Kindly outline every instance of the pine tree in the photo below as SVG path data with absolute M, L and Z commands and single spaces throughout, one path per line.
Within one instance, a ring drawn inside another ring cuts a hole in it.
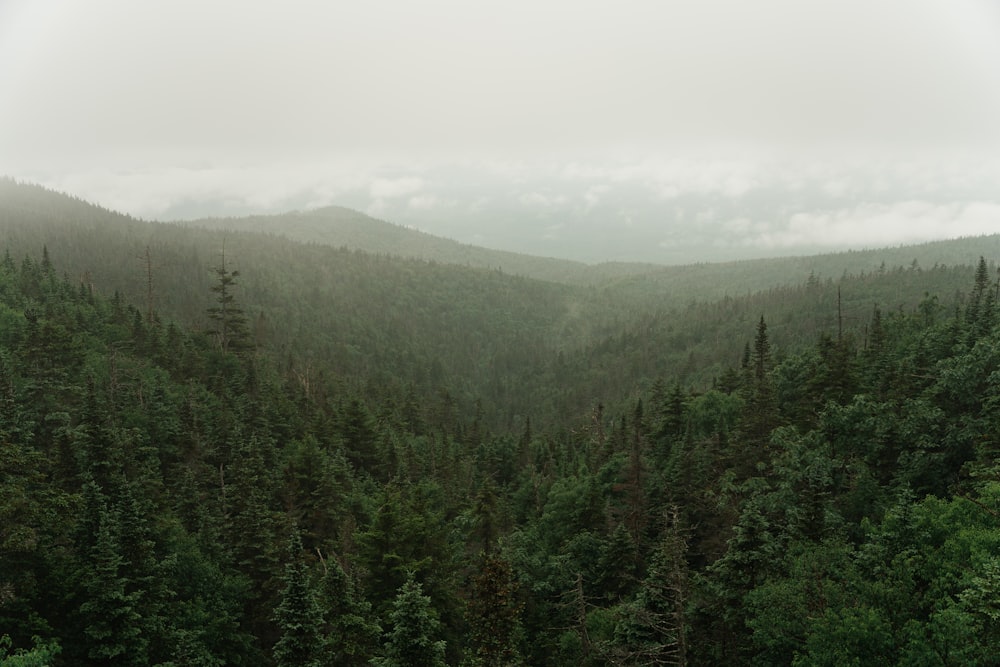
M 396 596 L 390 616 L 391 630 L 388 634 L 383 649 L 383 656 L 374 660 L 373 664 L 379 667 L 444 667 L 446 644 L 443 640 L 436 640 L 441 625 L 431 604 L 430 597 L 423 595 L 420 583 L 415 581 L 411 574 Z
M 665 516 L 666 524 L 663 535 L 654 552 L 648 574 L 634 602 L 623 606 L 622 615 L 615 630 L 615 641 L 604 649 L 615 664 L 636 665 L 686 665 L 688 651 L 686 609 L 689 591 L 689 569 L 686 558 L 687 544 L 681 529 L 677 507 L 671 507 Z
M 995 294 L 991 288 L 989 277 L 988 267 L 985 258 L 981 256 L 975 273 L 974 286 L 969 298 L 969 302 L 966 309 L 965 318 L 969 328 L 970 343 L 984 336 L 993 327 L 997 307 Z
M 734 465 L 741 476 L 749 476 L 753 474 L 757 464 L 766 459 L 766 453 L 771 431 L 780 424 L 776 398 L 769 373 L 771 364 L 771 349 L 765 319 L 761 316 L 753 346 L 750 360 L 745 372 L 746 377 L 742 392 L 745 404 L 741 427 L 741 440 L 734 445 L 739 449 L 733 453 Z
M 771 352 L 769 338 L 767 334 L 767 325 L 762 314 L 757 327 L 757 332 L 754 342 L 749 365 L 752 369 L 753 375 L 753 379 L 758 383 L 764 381 L 770 362 L 770 356 Z
M 224 249 L 220 265 L 212 269 L 218 282 L 209 289 L 217 295 L 215 300 L 217 305 L 207 309 L 208 314 L 214 325 L 213 332 L 223 353 L 233 352 L 242 353 L 252 348 L 245 312 L 237 305 L 234 293 L 239 275 L 239 271 L 230 271 L 226 265 Z
M 300 535 L 296 531 L 289 541 L 283 581 L 285 587 L 281 595 L 281 600 L 274 613 L 274 620 L 278 625 L 281 635 L 273 649 L 273 656 L 278 667 L 320 667 L 322 646 L 321 638 L 322 614 L 315 592 L 310 585 L 308 569 L 302 559 L 302 544 Z
M 360 667 L 369 665 L 377 647 L 382 630 L 376 621 L 370 603 L 360 596 L 354 581 L 344 570 L 335 557 L 324 561 L 325 572 L 320 585 L 320 596 L 319 601 L 325 617 L 324 635 L 323 639 L 324 649 L 321 663 L 326 667 Z
M 138 666 L 147 664 L 147 640 L 141 633 L 143 620 L 137 609 L 140 596 L 138 592 L 128 592 L 128 580 L 123 571 L 124 560 L 121 553 L 117 518 L 106 509 L 101 509 L 95 544 L 89 553 L 89 564 L 85 569 L 83 580 L 86 598 L 79 608 L 87 641 L 87 656 L 101 664 Z

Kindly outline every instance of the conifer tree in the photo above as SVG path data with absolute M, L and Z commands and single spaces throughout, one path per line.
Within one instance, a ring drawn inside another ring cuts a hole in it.
M 769 368 L 771 352 L 769 338 L 767 334 L 767 326 L 763 316 L 761 315 L 750 358 L 750 366 L 752 370 L 754 380 L 759 383 L 763 381 Z
M 430 597 L 423 595 L 420 583 L 415 581 L 412 572 L 397 594 L 390 616 L 391 629 L 387 635 L 383 650 L 383 656 L 374 660 L 373 664 L 379 667 L 445 667 L 445 641 L 435 639 L 439 632 L 440 624 L 431 603 Z
M 616 640 L 607 652 L 614 658 L 615 664 L 642 665 L 687 665 L 688 650 L 686 608 L 689 594 L 687 544 L 681 528 L 677 507 L 671 507 L 665 517 L 666 523 L 663 535 L 654 552 L 648 574 L 634 602 L 623 607 L 624 615 L 620 620 L 616 629 Z
M 322 648 L 321 636 L 322 614 L 315 592 L 310 585 L 308 569 L 302 559 L 302 544 L 300 535 L 296 531 L 289 540 L 287 558 L 283 579 L 284 589 L 281 595 L 281 600 L 274 613 L 274 620 L 278 625 L 281 635 L 273 649 L 273 656 L 278 667 L 319 667 Z
M 234 352 L 239 353 L 248 351 L 252 347 L 246 317 L 242 308 L 237 304 L 234 293 L 239 275 L 238 271 L 227 269 L 224 249 L 220 265 L 212 269 L 218 282 L 209 289 L 216 294 L 216 305 L 207 309 L 208 314 L 214 325 L 212 332 L 215 336 L 223 353 Z
M 778 406 L 770 375 L 771 363 L 771 349 L 765 321 L 761 315 L 748 363 L 744 369 L 742 386 L 740 392 L 744 405 L 739 432 L 739 439 L 731 443 L 729 456 L 734 470 L 741 479 L 755 475 L 757 466 L 766 460 L 771 431 L 779 424 Z
M 323 644 L 324 648 L 321 663 L 325 667 L 360 667 L 368 665 L 377 648 L 382 629 L 375 620 L 371 605 L 359 593 L 353 580 L 344 570 L 335 557 L 324 561 L 325 572 L 320 584 L 320 594 L 319 601 L 325 617 Z
M 988 268 L 985 258 L 981 256 L 975 274 L 974 284 L 966 310 L 965 317 L 969 330 L 969 339 L 971 343 L 985 335 L 993 326 L 997 308 L 995 292 L 991 289 Z
M 139 594 L 128 590 L 128 580 L 124 573 L 117 519 L 111 511 L 101 509 L 95 544 L 89 553 L 89 564 L 85 568 L 83 581 L 86 598 L 78 610 L 83 621 L 87 656 L 100 664 L 137 666 L 147 664 L 147 639 L 141 633 L 143 620 L 138 610 Z

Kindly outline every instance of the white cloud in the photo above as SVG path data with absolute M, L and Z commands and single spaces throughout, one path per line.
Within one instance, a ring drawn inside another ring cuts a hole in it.
M 611 189 L 606 185 L 595 185 L 589 187 L 583 196 L 585 206 L 584 210 L 589 212 L 599 204 L 604 194 L 605 194 Z
M 751 231 L 752 223 L 747 217 L 738 217 L 727 221 L 722 224 L 722 230 L 728 234 L 744 235 Z
M 566 227 L 565 223 L 555 223 L 557 224 L 550 225 L 544 228 L 544 234 L 540 237 L 544 240 L 554 240 L 558 239 L 560 235 L 559 233 Z
M 420 191 L 424 186 L 423 180 L 416 177 L 403 177 L 401 178 L 378 178 L 373 181 L 369 188 L 370 195 L 375 199 L 403 197 Z
M 365 212 L 368 215 L 374 218 L 381 218 L 386 214 L 388 207 L 384 199 L 375 199 L 366 207 Z
M 436 196 L 429 194 L 421 194 L 409 199 L 408 204 L 410 208 L 418 210 L 428 210 L 434 208 L 440 204 L 439 200 Z
M 565 205 L 568 201 L 566 195 L 551 195 L 536 191 L 520 195 L 518 200 L 522 205 L 539 208 L 557 208 Z
M 748 243 L 763 247 L 779 249 L 799 246 L 874 247 L 996 233 L 1000 219 L 1000 203 L 985 201 L 938 204 L 917 200 L 884 204 L 868 203 L 838 210 L 798 213 L 791 216 L 783 228 L 763 232 L 749 238 Z

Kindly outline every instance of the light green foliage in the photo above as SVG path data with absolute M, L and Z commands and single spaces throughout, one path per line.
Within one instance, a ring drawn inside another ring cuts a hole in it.
M 10 653 L 11 641 L 9 635 L 2 635 L 0 639 L 0 667 L 52 667 L 60 650 L 57 642 L 44 642 L 37 636 L 34 640 L 35 646 L 30 649 L 17 649 Z
M 803 653 L 795 656 L 792 664 L 796 667 L 832 667 L 878 665 L 890 665 L 894 663 L 894 645 L 890 623 L 882 610 L 862 606 L 832 609 L 823 614 L 815 624 L 806 639 Z

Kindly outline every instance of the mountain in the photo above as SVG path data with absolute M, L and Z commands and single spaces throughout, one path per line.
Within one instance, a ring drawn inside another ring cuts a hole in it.
M 632 262 L 614 262 L 591 264 L 489 249 L 461 243 L 374 218 L 339 206 L 283 214 L 224 218 L 206 218 L 183 223 L 208 229 L 253 232 L 276 235 L 299 241 L 360 250 L 367 252 L 466 266 L 498 269 L 508 273 L 565 284 L 603 286 L 634 297 L 683 302 L 690 299 L 713 299 L 747 294 L 779 286 L 793 285 L 811 280 L 838 279 L 844 275 L 859 275 L 878 272 L 900 266 L 930 268 L 936 265 L 974 265 L 980 256 L 1000 256 L 1000 234 L 894 247 L 802 256 L 669 266 Z
M 727 297 L 746 296 L 763 290 L 809 283 L 837 282 L 843 278 L 882 274 L 900 267 L 919 271 L 939 267 L 974 266 L 980 257 L 1000 257 L 1000 233 L 913 245 L 807 256 L 749 260 L 733 262 L 662 267 L 640 274 L 609 280 L 606 285 L 620 294 L 622 298 L 635 299 L 648 304 L 660 302 L 683 303 L 687 300 L 715 300 Z
M 655 269 L 657 265 L 634 263 L 608 263 L 593 265 L 567 260 L 540 257 L 474 246 L 435 236 L 410 228 L 376 219 L 351 209 L 333 206 L 304 211 L 299 211 L 276 215 L 261 215 L 227 218 L 205 218 L 182 223 L 207 229 L 252 232 L 277 235 L 299 241 L 360 250 L 367 252 L 466 266 L 495 269 L 518 275 L 561 283 L 587 285 L 618 277 L 644 273 Z

